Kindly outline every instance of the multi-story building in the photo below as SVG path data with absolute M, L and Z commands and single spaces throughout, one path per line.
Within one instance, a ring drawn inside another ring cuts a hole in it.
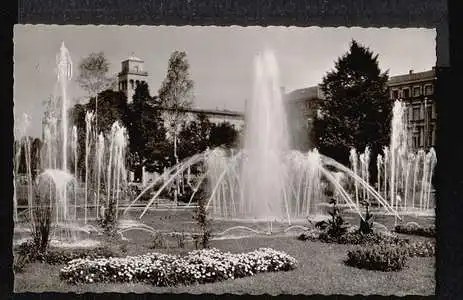
M 317 106 L 320 100 L 324 98 L 322 91 L 320 86 L 313 86 L 311 87 L 295 90 L 289 93 L 284 93 L 284 88 L 282 93 L 286 103 L 289 126 L 292 137 L 292 146 L 297 149 L 302 150 L 309 150 L 313 145 L 312 134 L 313 132 L 314 120 L 318 111 Z
M 215 110 L 192 108 L 182 109 L 180 110 L 185 114 L 185 118 L 186 122 L 194 120 L 195 117 L 200 114 L 204 114 L 208 119 L 212 123 L 218 125 L 221 123 L 228 122 L 238 130 L 242 130 L 244 123 L 244 114 L 240 112 L 228 110 Z M 165 109 L 166 113 L 170 109 Z
M 392 101 L 400 99 L 406 103 L 406 117 L 409 136 L 409 146 L 413 149 L 428 149 L 435 146 L 436 118 L 437 118 L 434 91 L 436 76 L 434 67 L 432 70 L 414 73 L 411 69 L 408 74 L 395 76 L 390 77 L 388 84 L 390 95 Z
M 406 75 L 391 76 L 387 84 L 391 101 L 400 99 L 406 103 L 406 118 L 409 135 L 409 147 L 414 150 L 421 149 L 428 149 L 435 146 L 436 118 L 437 118 L 434 93 L 435 79 L 436 81 L 435 68 L 424 72 L 416 72 L 410 71 Z M 301 131 L 306 130 L 309 137 L 313 128 L 313 121 L 316 114 L 318 112 L 317 105 L 320 100 L 324 98 L 323 94 L 319 86 L 315 86 L 293 91 L 285 95 L 286 100 L 288 103 L 292 131 L 298 133 L 295 135 L 301 135 Z M 305 147 L 310 146 L 311 142 L 309 138 Z
M 134 56 L 131 56 L 125 60 L 121 62 L 122 71 L 118 73 L 118 87 L 119 91 L 123 91 L 127 97 L 127 102 L 131 104 L 133 95 L 137 86 L 141 82 L 146 82 L 148 77 L 148 73 L 143 70 L 144 65 L 144 61 Z

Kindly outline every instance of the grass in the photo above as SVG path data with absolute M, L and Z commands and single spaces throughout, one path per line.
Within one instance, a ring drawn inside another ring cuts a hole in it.
M 285 252 L 294 257 L 299 263 L 298 268 L 294 271 L 258 274 L 256 276 L 208 284 L 159 288 L 144 284 L 103 284 L 71 285 L 59 280 L 60 265 L 53 266 L 39 263 L 33 263 L 26 266 L 24 272 L 15 274 L 15 292 L 72 292 L 83 293 L 88 292 L 182 293 L 200 294 L 204 293 L 221 294 L 225 293 L 240 294 L 329 294 L 363 294 L 402 295 L 414 294 L 419 295 L 433 295 L 435 291 L 435 258 L 410 258 L 405 269 L 398 272 L 384 272 L 363 270 L 347 266 L 343 263 L 351 246 L 307 241 L 299 241 L 293 236 L 257 236 L 251 238 L 220 240 L 212 240 L 211 246 L 230 252 L 248 252 L 260 247 L 268 247 Z M 149 233 L 140 231 L 131 231 L 124 234 L 129 240 L 116 243 L 112 247 L 125 248 L 125 255 L 137 255 L 149 252 L 160 252 L 172 254 L 183 254 L 195 248 L 192 242 L 187 242 L 184 249 L 179 249 L 174 238 L 167 238 L 167 248 L 152 249 L 153 238 Z M 142 221 L 157 230 L 172 232 L 197 232 L 197 225 L 192 218 L 192 211 L 170 210 L 166 211 L 149 211 Z M 266 229 L 268 224 L 257 224 L 214 220 L 211 227 L 216 233 L 237 225 L 245 225 L 260 230 Z M 394 226 L 394 218 L 390 216 L 376 216 L 374 220 L 392 229 Z M 414 218 L 407 215 L 402 222 L 417 221 L 420 225 L 427 226 L 435 221 L 431 218 Z M 353 225 L 358 225 L 359 216 L 347 215 L 346 219 Z M 430 238 L 406 235 L 410 239 L 428 239 Z M 140 214 L 129 212 L 130 217 L 134 219 Z M 276 223 L 273 228 L 280 229 Z
M 79 293 L 90 292 L 104 292 L 167 293 L 190 293 L 197 294 L 204 293 L 221 294 L 225 293 L 242 294 L 268 294 L 272 295 L 283 294 L 362 294 L 405 295 L 409 294 L 426 295 L 433 295 L 435 287 L 434 266 L 435 258 L 411 258 L 403 271 L 389 273 L 356 269 L 345 265 L 343 261 L 350 246 L 346 245 L 328 244 L 317 242 L 301 242 L 292 237 L 279 238 L 269 237 L 258 237 L 236 240 L 219 240 L 211 242 L 214 247 L 233 252 L 243 252 L 253 250 L 260 247 L 268 247 L 278 250 L 284 251 L 298 260 L 299 264 L 298 268 L 294 271 L 260 274 L 250 277 L 209 284 L 160 288 L 142 284 L 102 284 L 72 285 L 62 282 L 59 278 L 59 269 L 63 266 L 53 266 L 37 263 L 26 266 L 25 273 L 15 274 L 15 292 L 75 292 Z M 128 254 L 139 254 L 143 252 L 156 251 L 168 253 L 180 253 L 189 249 L 168 249 L 150 250 L 143 244 L 128 243 Z

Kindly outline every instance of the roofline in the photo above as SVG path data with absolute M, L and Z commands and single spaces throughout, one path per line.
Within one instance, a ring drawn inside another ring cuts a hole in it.
M 143 62 L 145 61 L 139 58 L 129 57 L 125 59 L 120 62 L 133 61 L 139 62 Z
M 205 109 L 191 108 L 181 109 L 165 108 L 161 108 L 161 109 L 166 111 L 177 110 L 187 113 L 195 113 L 199 114 L 202 113 L 207 115 L 226 116 L 241 118 L 244 118 L 244 113 L 236 111 L 224 110 L 211 110 Z

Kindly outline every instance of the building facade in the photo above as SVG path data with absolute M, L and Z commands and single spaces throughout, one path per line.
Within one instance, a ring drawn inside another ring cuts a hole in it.
M 422 149 L 428 150 L 431 147 L 435 147 L 436 131 L 436 120 L 437 118 L 434 91 L 436 77 L 434 68 L 431 70 L 416 73 L 410 70 L 408 74 L 395 76 L 390 77 L 388 84 L 391 101 L 402 100 L 406 105 L 406 117 L 409 136 L 408 144 L 413 150 Z
M 318 112 L 318 104 L 320 100 L 324 98 L 324 96 L 321 90 L 320 86 L 313 86 L 311 87 L 295 90 L 289 93 L 282 92 L 287 109 L 288 125 L 291 131 L 293 148 L 300 149 L 298 150 L 306 151 L 313 147 L 313 130 L 315 117 Z
M 436 81 L 435 68 L 422 72 L 416 72 L 411 71 L 407 74 L 390 77 L 388 83 L 389 96 L 391 101 L 402 100 L 406 105 L 406 119 L 408 131 L 408 147 L 414 150 L 423 149 L 427 150 L 431 147 L 435 147 L 436 133 L 436 123 L 437 117 L 434 93 L 435 79 Z M 305 129 L 309 138 L 306 147 L 313 143 L 310 139 L 311 133 L 313 129 L 313 121 L 318 111 L 317 105 L 320 100 L 325 99 L 320 86 L 310 87 L 296 90 L 286 94 L 285 97 L 288 104 L 292 131 L 298 133 L 295 135 L 301 135 L 301 131 Z
M 212 110 L 191 108 L 180 110 L 185 113 L 185 119 L 188 123 L 188 121 L 193 121 L 198 115 L 203 114 L 207 117 L 210 122 L 216 125 L 226 122 L 230 123 L 237 130 L 241 130 L 244 125 L 244 114 L 240 112 L 228 110 Z M 169 109 L 166 109 L 165 112 L 168 113 Z
M 144 61 L 134 56 L 132 56 L 121 62 L 121 72 L 118 73 L 118 90 L 123 91 L 127 98 L 128 103 L 132 102 L 134 93 L 137 86 L 140 82 L 146 82 L 148 77 L 148 73 L 143 70 L 144 66 Z

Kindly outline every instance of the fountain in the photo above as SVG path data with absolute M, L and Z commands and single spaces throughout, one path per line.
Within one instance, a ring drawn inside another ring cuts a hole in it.
M 127 143 L 127 136 L 126 129 L 117 121 L 112 125 L 110 133 L 98 132 L 94 130 L 95 115 L 91 112 L 87 112 L 85 119 L 86 123 L 84 148 L 79 149 L 79 135 L 77 126 L 71 126 L 67 112 L 69 105 L 67 88 L 72 76 L 72 61 L 68 51 L 63 42 L 57 60 L 57 83 L 59 95 L 54 95 L 43 119 L 43 144 L 39 158 L 41 171 L 34 179 L 31 170 L 31 157 L 30 142 L 25 130 L 30 121 L 27 117 L 24 126 L 18 136 L 19 141 L 16 146 L 14 174 L 18 175 L 21 156 L 25 156 L 27 181 L 22 185 L 27 187 L 28 216 L 26 220 L 34 227 L 34 222 L 42 222 L 47 218 L 51 218 L 52 228 L 52 244 L 59 245 L 82 245 L 93 246 L 94 242 L 85 241 L 86 236 L 79 233 L 87 234 L 98 230 L 90 223 L 100 217 L 99 208 L 102 203 L 106 208 L 111 205 L 117 213 L 120 198 L 125 196 L 124 192 L 127 185 L 125 158 Z M 20 218 L 23 208 L 18 206 L 17 184 L 15 179 L 14 212 L 17 230 L 24 221 Z M 85 170 L 79 168 L 79 151 L 83 151 Z M 84 177 L 78 174 L 84 172 Z M 92 193 L 95 188 L 97 192 Z
M 355 182 L 356 188 L 360 189 L 363 195 L 376 201 L 391 214 L 398 214 L 395 210 L 368 182 L 369 178 L 368 169 L 369 157 L 362 156 L 361 177 L 355 172 L 332 159 L 321 154 L 315 149 L 306 153 L 291 150 L 289 146 L 289 132 L 284 104 L 280 89 L 277 64 L 274 54 L 267 51 L 257 56 L 255 66 L 254 96 L 246 112 L 246 130 L 242 149 L 236 153 L 217 148 L 193 156 L 174 166 L 147 186 L 135 200 L 125 209 L 124 214 L 147 192 L 160 183 L 163 183 L 139 215 L 140 220 L 157 200 L 163 191 L 171 188 L 175 180 L 182 182 L 185 176 L 194 165 L 206 165 L 205 175 L 196 177 L 195 182 L 187 176 L 193 187 L 193 193 L 190 199 L 190 205 L 199 187 L 206 184 L 208 197 L 207 208 L 215 219 L 258 221 L 270 223 L 275 222 L 291 224 L 295 220 L 305 219 L 309 216 L 323 213 L 323 207 L 329 201 L 325 195 L 324 186 L 331 186 L 340 200 L 363 218 L 358 201 L 358 195 L 354 200 L 334 171 L 341 172 Z
M 434 205 L 432 202 L 432 181 L 434 169 L 437 161 L 435 150 L 431 147 L 426 153 L 423 148 L 416 151 L 409 149 L 408 131 L 406 117 L 406 105 L 401 101 L 395 101 L 393 108 L 393 114 L 391 132 L 391 141 L 389 147 L 384 147 L 383 151 L 383 155 L 378 154 L 377 159 L 377 189 L 395 210 L 399 210 L 401 214 L 417 214 L 434 215 Z M 357 154 L 355 149 L 351 149 L 351 168 L 358 174 L 358 165 L 355 158 Z M 368 148 L 361 155 L 368 156 L 369 150 Z

